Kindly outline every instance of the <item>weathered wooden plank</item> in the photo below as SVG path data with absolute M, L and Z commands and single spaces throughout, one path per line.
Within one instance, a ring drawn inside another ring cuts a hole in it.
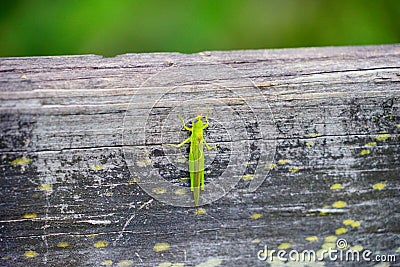
M 175 53 L 129 54 L 108 58 L 90 55 L 85 56 L 13 58 L 0 59 L 1 198 L 0 215 L 0 266 L 42 265 L 93 266 L 109 263 L 115 266 L 156 266 L 162 263 L 211 266 L 262 266 L 280 264 L 277 260 L 267 263 L 257 259 L 257 252 L 266 245 L 276 250 L 281 243 L 290 243 L 295 250 L 312 249 L 316 251 L 331 244 L 324 239 L 331 235 L 346 239 L 351 246 L 359 245 L 377 255 L 396 255 L 399 263 L 400 232 L 399 216 L 400 124 L 400 45 L 210 52 L 187 55 Z M 170 162 L 165 160 L 161 143 L 177 142 L 186 136 L 175 116 L 179 109 L 179 99 L 212 99 L 210 128 L 206 133 L 206 139 L 220 143 L 220 150 L 206 154 L 206 162 L 213 162 L 206 175 L 206 188 L 225 182 L 218 177 L 235 158 L 243 158 L 248 165 L 245 172 L 233 173 L 239 178 L 246 174 L 233 189 L 220 199 L 204 206 L 204 210 L 166 205 L 148 194 L 131 178 L 141 178 L 129 171 L 133 159 L 126 153 L 129 149 L 148 150 L 149 154 L 141 164 L 152 163 L 151 168 L 173 184 L 187 187 L 187 182 L 181 179 L 188 176 L 183 160 L 186 151 L 167 151 Z M 254 192 L 248 191 L 253 172 L 259 167 L 271 169 L 262 185 Z M 265 162 L 260 145 L 267 140 L 275 142 L 273 162 Z M 146 143 L 134 138 L 143 134 L 143 125 L 134 123 L 149 114 Z M 356 262 L 332 261 L 326 259 L 321 265 L 354 265 Z M 171 245 L 167 250 L 156 252 L 153 247 L 162 241 Z M 166 88 L 171 88 L 156 105 L 153 100 Z M 235 152 L 235 146 L 249 147 L 248 154 Z M 360 226 L 342 224 L 347 218 L 360 222 Z M 259 102 L 261 107 L 251 110 L 244 105 Z M 346 208 L 334 207 L 338 200 L 346 202 Z M 311 243 L 304 238 L 315 235 L 318 239 Z M 348 231 L 340 235 L 334 232 L 342 227 Z M 333 184 L 341 184 L 344 188 L 330 189 Z M 266 131 L 259 131 L 263 123 L 267 123 Z M 363 261 L 366 266 L 377 264 Z M 234 94 L 244 96 L 244 102 Z M 255 123 L 255 115 L 261 124 Z

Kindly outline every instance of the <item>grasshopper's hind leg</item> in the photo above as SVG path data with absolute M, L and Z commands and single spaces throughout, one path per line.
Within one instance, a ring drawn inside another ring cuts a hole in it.
M 217 148 L 218 146 L 219 148 L 219 144 L 212 146 L 210 146 L 204 139 L 204 143 L 209 151 L 210 150 Z

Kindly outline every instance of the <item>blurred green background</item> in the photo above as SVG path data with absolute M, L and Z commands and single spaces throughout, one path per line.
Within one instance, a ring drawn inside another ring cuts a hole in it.
M 62 55 L 71 54 L 86 54 L 90 53 L 109 56 L 130 52 L 157 52 L 164 51 L 190 53 L 207 50 L 223 50 L 342 45 L 357 45 L 398 43 L 400 39 L 400 0 L 394 0 L 342 0 L 333 1 L 323 0 L 269 0 L 212 0 L 160 1 L 150 0 L 135 1 L 127 0 L 71 0 L 67 1 L 53 0 L 21 0 L 19 1 L 3 1 L 0 13 L 0 56 Z

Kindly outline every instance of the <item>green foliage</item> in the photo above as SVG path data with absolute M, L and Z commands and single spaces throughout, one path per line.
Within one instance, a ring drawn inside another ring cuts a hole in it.
M 369 0 L 340 0 L 336 1 L 322 0 L 213 0 L 169 1 L 155 0 L 139 1 L 121 0 L 117 1 L 101 0 L 71 0 L 67 1 L 41 0 L 22 0 L 18 1 L 5 1 L 0 12 L 0 56 L 58 55 L 69 54 L 84 54 L 91 53 L 109 56 L 130 52 L 176 51 L 186 53 L 191 53 L 206 50 L 222 50 L 334 45 L 356 45 L 390 43 L 400 42 L 400 1 L 396 0 L 373 1 Z

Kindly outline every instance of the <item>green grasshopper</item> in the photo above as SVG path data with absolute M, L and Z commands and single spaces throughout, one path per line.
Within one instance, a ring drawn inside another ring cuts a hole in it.
M 178 115 L 178 119 L 179 118 L 183 124 L 184 129 L 191 132 L 191 136 L 177 145 L 171 144 L 165 144 L 177 148 L 181 148 L 185 144 L 190 142 L 189 163 L 190 180 L 191 186 L 191 190 L 193 193 L 195 205 L 198 206 L 200 197 L 200 189 L 204 191 L 204 159 L 203 144 L 205 144 L 208 150 L 214 149 L 218 146 L 210 146 L 205 140 L 203 134 L 203 130 L 209 126 L 208 117 L 208 113 L 205 117 L 205 125 L 202 120 L 203 116 L 202 114 L 195 118 L 192 122 L 192 128 L 186 126 L 184 119 Z

